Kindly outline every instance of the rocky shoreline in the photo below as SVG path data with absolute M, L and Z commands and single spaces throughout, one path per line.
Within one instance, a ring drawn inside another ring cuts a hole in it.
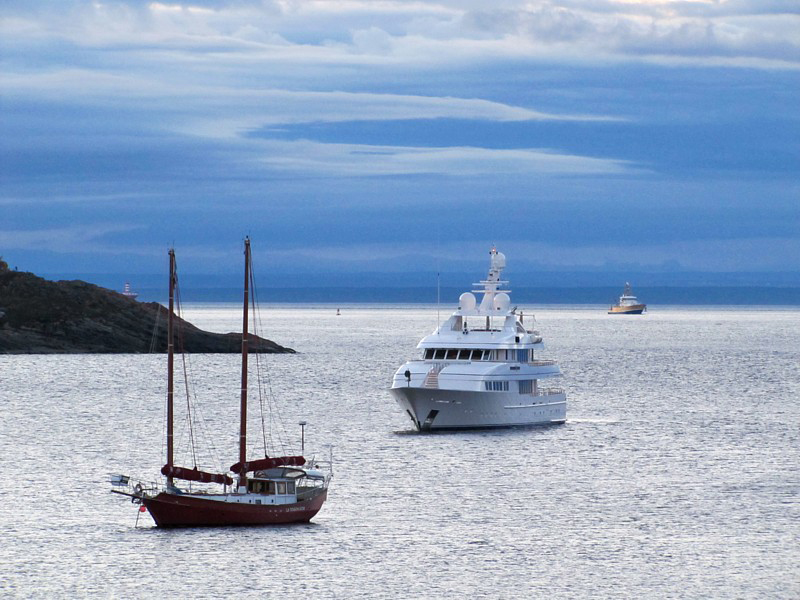
M 117 292 L 82 281 L 48 281 L 31 273 L 9 270 L 6 264 L 0 259 L 0 354 L 103 353 L 166 353 L 166 337 L 167 309 L 157 302 L 143 303 Z M 241 333 L 220 334 L 204 331 L 181 319 L 176 319 L 176 350 L 191 353 L 241 353 Z M 249 352 L 268 353 L 295 353 L 292 349 L 281 346 L 269 340 L 250 335 Z

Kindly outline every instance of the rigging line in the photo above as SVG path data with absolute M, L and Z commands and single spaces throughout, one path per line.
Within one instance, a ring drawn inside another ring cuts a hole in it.
M 182 301 L 180 288 L 176 283 L 176 287 L 175 292 L 177 311 L 179 317 L 178 322 L 178 335 L 180 343 L 183 375 L 185 389 L 187 413 L 187 419 L 189 431 L 191 456 L 194 468 L 197 468 L 197 461 L 196 444 L 194 432 L 192 406 L 188 375 L 188 369 L 185 348 L 185 331 L 183 325 Z
M 259 369 L 263 368 L 263 372 L 259 370 L 259 377 L 258 381 L 260 402 L 262 402 L 262 411 L 264 397 L 266 397 L 268 405 L 266 411 L 269 417 L 269 427 L 264 423 L 262 415 L 262 434 L 265 451 L 273 450 L 278 451 L 279 446 L 286 449 L 280 436 L 280 429 L 273 426 L 276 418 L 280 419 L 280 414 L 272 387 L 271 375 L 267 359 L 261 358 L 260 354 L 256 354 L 257 364 Z M 254 309 L 254 325 L 258 330 L 259 336 L 264 329 L 262 314 L 257 297 L 257 291 L 254 278 L 252 280 Z M 273 433 L 277 429 L 278 444 Z M 265 394 L 264 386 L 265 381 L 267 389 Z
M 195 381 L 192 356 L 186 352 L 181 354 L 184 361 L 184 377 L 187 395 L 188 417 L 192 426 L 191 435 L 191 444 L 194 466 L 201 466 L 205 457 L 208 461 L 208 465 L 221 469 L 223 464 L 207 424 L 207 420 L 202 409 L 202 404 L 198 399 L 196 387 L 189 382 Z M 199 451 L 207 451 L 208 456 L 197 458 Z
M 264 373 L 259 372 L 258 380 L 260 400 L 263 398 L 262 393 L 265 380 L 267 385 L 266 396 L 268 404 L 269 426 L 268 431 L 262 420 L 262 431 L 266 453 L 268 448 L 277 449 L 279 445 L 285 455 L 286 446 L 281 435 L 281 429 L 285 434 L 285 428 L 272 387 L 271 374 L 266 359 L 263 359 Z M 263 330 L 263 324 L 260 309 L 256 300 L 257 292 L 255 285 L 253 265 L 251 256 L 251 286 L 254 291 L 251 297 L 254 304 L 254 326 L 259 332 Z M 256 359 L 257 369 L 263 363 L 259 361 L 259 353 L 256 353 Z M 273 425 L 277 421 L 280 427 Z M 267 437 L 269 437 L 269 446 L 267 446 Z M 279 440 L 275 443 L 275 437 Z M 275 430 L 275 436 L 272 435 Z
M 264 453 L 265 458 L 268 457 L 268 451 L 266 437 L 266 432 L 263 389 L 262 380 L 262 365 L 261 352 L 256 353 L 257 386 L 259 398 L 262 437 Z M 254 271 L 251 269 L 251 288 L 253 292 L 251 297 L 253 320 L 253 327 L 256 333 L 260 338 L 263 325 L 261 322 L 261 317 L 254 276 Z M 251 260 L 251 266 L 252 268 L 252 258 Z
M 151 336 L 150 345 L 148 351 L 151 354 L 155 352 L 158 340 L 158 332 L 160 321 L 161 316 L 162 308 L 161 304 L 157 304 L 155 317 L 153 329 Z

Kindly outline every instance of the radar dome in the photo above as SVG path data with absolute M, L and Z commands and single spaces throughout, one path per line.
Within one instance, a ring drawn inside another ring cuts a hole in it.
M 499 269 L 504 269 L 506 265 L 506 258 L 504 254 L 500 252 L 497 252 L 492 254 L 491 264 L 492 268 Z
M 500 311 L 504 312 L 508 311 L 510 304 L 510 298 L 508 294 L 504 293 L 500 293 L 495 296 L 494 301 L 494 306 L 496 311 Z
M 476 297 L 472 293 L 466 292 L 460 295 L 459 300 L 459 309 L 463 311 L 470 311 L 475 309 L 476 305 Z

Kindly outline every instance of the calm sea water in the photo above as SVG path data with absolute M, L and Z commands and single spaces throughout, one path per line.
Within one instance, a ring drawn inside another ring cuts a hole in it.
M 800 596 L 800 309 L 655 309 L 643 317 L 608 316 L 596 308 L 539 308 L 535 312 L 549 352 L 561 364 L 568 393 L 568 423 L 556 427 L 418 435 L 386 391 L 395 368 L 414 353 L 417 341 L 436 326 L 436 308 L 346 306 L 338 318 L 333 307 L 281 307 L 262 311 L 262 333 L 300 353 L 265 358 L 289 445 L 299 446 L 299 421 L 305 419 L 307 448 L 334 444 L 335 474 L 327 504 L 309 526 L 159 530 L 122 497 L 109 493 L 108 472 L 155 477 L 163 460 L 164 356 L 0 356 L 0 595 L 8 597 L 219 597 L 226 594 L 276 598 L 326 597 L 649 598 L 796 598 Z M 238 360 L 236 356 L 198 355 L 190 357 L 193 388 L 223 466 L 235 461 Z M 240 319 L 234 306 L 191 306 L 185 315 L 198 326 L 219 331 L 236 330 Z M 260 420 L 257 401 L 250 421 Z

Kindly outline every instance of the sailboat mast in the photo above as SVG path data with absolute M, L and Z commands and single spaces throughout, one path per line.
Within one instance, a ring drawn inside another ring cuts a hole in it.
M 248 345 L 249 305 L 250 256 L 250 241 L 248 236 L 245 241 L 244 299 L 243 310 L 242 356 L 241 393 L 240 418 L 240 432 L 239 463 L 242 467 L 239 477 L 239 486 L 246 486 L 247 480 L 245 467 L 246 459 L 247 406 Z
M 176 270 L 174 249 L 169 249 L 170 266 L 169 287 L 169 303 L 167 327 L 168 378 L 167 381 L 167 461 L 166 468 L 171 471 L 174 464 L 173 448 L 174 448 L 174 413 L 173 409 L 174 391 L 174 379 L 173 375 L 174 367 L 174 297 L 176 278 Z M 167 475 L 167 486 L 172 487 L 173 483 L 173 479 L 172 475 Z

